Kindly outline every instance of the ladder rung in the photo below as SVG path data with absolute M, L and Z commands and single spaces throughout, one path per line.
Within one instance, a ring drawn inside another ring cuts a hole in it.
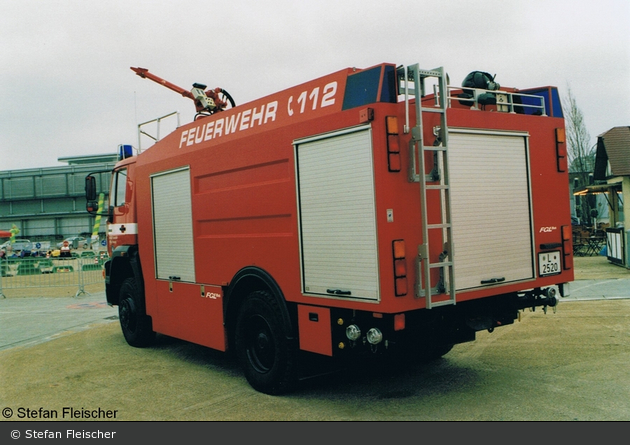
M 422 146 L 423 150 L 428 151 L 447 151 L 447 147 L 446 147 L 439 145 L 441 146 Z
M 449 291 L 443 292 L 434 287 L 430 288 L 431 294 L 431 306 L 440 305 L 453 304 L 454 299 Z M 447 300 L 437 302 L 433 301 L 434 297 L 444 296 L 445 295 L 451 298 Z M 420 289 L 418 297 L 422 298 L 426 298 L 426 293 L 424 289 Z
M 434 307 L 444 306 L 449 305 L 453 305 L 454 298 L 453 300 L 452 296 L 450 299 L 442 301 L 435 301 L 431 302 L 431 306 Z M 443 295 L 447 295 L 451 296 L 449 294 L 445 294 Z
M 429 229 L 438 229 L 451 228 L 451 224 L 449 223 L 443 223 L 439 224 L 428 224 L 427 227 Z
M 432 107 L 421 107 L 421 111 L 423 112 L 436 113 L 441 113 L 441 114 L 445 113 L 445 109 L 440 107 L 430 108 Z
M 453 263 L 450 261 L 445 261 L 447 262 L 430 263 L 429 266 L 431 268 L 451 267 L 453 266 Z
M 427 190 L 447 190 L 451 187 L 449 185 L 443 184 L 437 185 L 433 185 L 427 184 L 426 187 Z

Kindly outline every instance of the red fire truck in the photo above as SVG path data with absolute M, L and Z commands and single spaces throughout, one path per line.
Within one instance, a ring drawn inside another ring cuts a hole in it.
M 574 277 L 564 121 L 556 87 L 520 89 L 501 87 L 489 73 L 472 72 L 459 87 L 450 87 L 445 70 L 383 64 L 364 69 L 348 68 L 236 107 L 228 92 L 195 83 L 189 92 L 163 80 L 144 69 L 132 68 L 140 77 L 152 79 L 194 100 L 198 113 L 194 121 L 182 126 L 137 155 L 124 156 L 113 170 L 108 217 L 108 247 L 112 258 L 105 265 L 107 303 L 118 306 L 122 332 L 130 346 L 149 346 L 157 332 L 222 351 L 234 351 L 252 388 L 274 395 L 294 388 L 303 351 L 337 359 L 400 354 L 428 359 L 442 357 L 456 344 L 474 340 L 477 332 L 514 323 L 523 308 L 555 308 L 559 295 L 565 296 Z M 86 178 L 88 209 L 94 213 L 97 188 L 95 174 Z

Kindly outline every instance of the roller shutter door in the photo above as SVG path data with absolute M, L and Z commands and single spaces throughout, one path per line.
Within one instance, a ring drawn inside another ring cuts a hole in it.
M 534 278 L 534 262 L 533 258 L 529 170 L 528 166 L 527 139 L 526 134 L 474 134 L 459 132 L 449 132 L 449 155 L 455 272 L 456 286 L 458 290 L 472 289 L 494 284 L 492 282 L 505 283 Z
M 297 168 L 303 291 L 309 294 L 375 300 L 379 298 L 378 264 L 372 146 L 370 129 L 355 131 L 296 143 L 296 156 Z
M 153 222 L 155 249 L 156 277 L 160 279 L 167 279 L 175 277 L 184 282 L 195 282 L 195 272 L 192 225 L 191 188 L 189 168 L 167 172 L 151 176 L 153 215 Z

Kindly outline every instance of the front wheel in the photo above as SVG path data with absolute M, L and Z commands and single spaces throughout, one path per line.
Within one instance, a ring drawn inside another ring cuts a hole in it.
M 296 360 L 296 349 L 295 342 L 290 339 L 289 328 L 283 320 L 278 302 L 266 291 L 256 291 L 251 294 L 242 305 L 237 318 L 235 343 L 236 353 L 245 375 L 250 385 L 258 391 L 268 394 L 275 395 L 285 393 L 291 390 L 297 381 Z
M 142 301 L 143 297 L 140 292 L 135 278 L 127 278 L 123 283 L 121 287 L 118 307 L 120 324 L 124 336 L 128 344 L 135 347 L 145 347 L 150 345 L 155 339 L 155 333 L 152 328 L 152 320 L 146 313 Z

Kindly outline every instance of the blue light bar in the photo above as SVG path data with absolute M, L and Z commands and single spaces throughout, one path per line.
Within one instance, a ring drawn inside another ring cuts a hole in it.
M 133 147 L 130 145 L 119 145 L 119 157 L 122 161 L 122 159 L 126 159 L 133 156 Z

